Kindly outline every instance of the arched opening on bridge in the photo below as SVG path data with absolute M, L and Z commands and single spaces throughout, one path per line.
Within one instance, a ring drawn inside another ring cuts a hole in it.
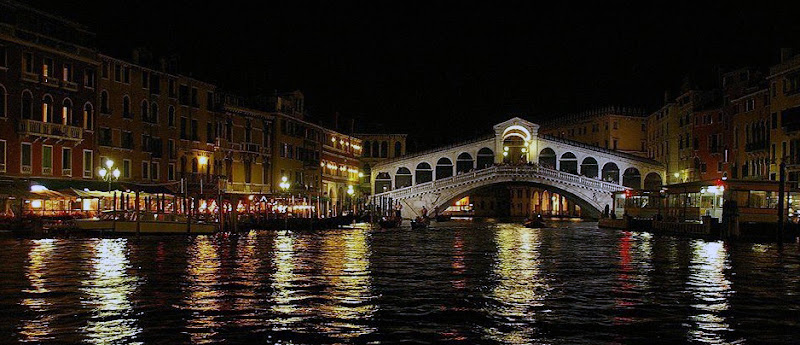
M 527 148 L 525 144 L 525 141 L 521 135 L 515 132 L 507 133 L 507 137 L 503 141 L 503 161 L 508 164 L 527 164 Z
M 395 189 L 397 189 L 412 186 L 412 176 L 411 172 L 408 168 L 404 167 L 399 167 L 395 175 Z
M 494 152 L 490 149 L 485 147 L 480 149 L 477 153 L 477 168 L 478 170 L 493 166 L 494 162 Z
M 556 155 L 553 149 L 549 148 L 544 148 L 546 149 L 541 150 L 539 156 L 539 166 L 550 169 L 556 169 Z
M 597 178 L 599 168 L 596 159 L 590 157 L 586 157 L 581 164 L 580 174 L 587 177 L 593 178 Z
M 625 169 L 623 176 L 623 186 L 631 188 L 635 188 L 637 189 L 641 188 L 641 176 L 639 170 L 633 167 Z
M 662 179 L 660 175 L 655 172 L 651 172 L 646 175 L 644 182 L 644 189 L 649 190 L 660 190 L 662 186 Z
M 376 176 L 375 181 L 375 193 L 380 193 L 385 192 L 391 190 L 392 181 L 389 173 L 385 172 L 381 172 Z
M 425 162 L 421 162 L 416 166 L 415 171 L 415 184 L 419 184 L 429 182 L 433 180 L 433 172 L 430 164 Z
M 467 152 L 463 152 L 457 157 L 456 168 L 457 174 L 461 173 L 465 173 L 473 170 L 474 162 L 471 155 Z
M 608 162 L 603 166 L 602 171 L 602 180 L 608 182 L 619 183 L 619 169 L 616 164 L 612 162 Z
M 578 165 L 576 156 L 570 152 L 566 152 L 561 156 L 559 170 L 565 172 L 573 174 L 577 174 L 578 170 L 577 165 Z
M 453 163 L 449 158 L 443 157 L 437 161 L 436 168 L 436 178 L 437 180 L 453 176 Z

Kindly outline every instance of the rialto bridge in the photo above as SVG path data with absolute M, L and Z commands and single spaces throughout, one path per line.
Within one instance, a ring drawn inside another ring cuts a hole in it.
M 630 188 L 656 189 L 660 187 L 665 173 L 664 167 L 656 161 L 637 156 L 538 133 L 539 125 L 516 117 L 494 126 L 494 134 L 489 136 L 453 145 L 408 155 L 377 164 L 372 168 L 370 174 L 374 201 L 391 199 L 402 204 L 404 218 L 413 218 L 423 206 L 429 209 L 436 207 L 443 209 L 478 188 L 500 183 L 527 183 L 570 197 L 588 215 L 597 217 L 607 206 L 612 207 L 613 193 Z

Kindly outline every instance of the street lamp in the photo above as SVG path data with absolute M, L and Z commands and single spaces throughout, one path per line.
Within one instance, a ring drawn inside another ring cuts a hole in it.
M 108 191 L 111 192 L 111 184 L 112 180 L 116 180 L 120 178 L 121 173 L 119 169 L 114 167 L 114 161 L 108 158 L 105 162 L 105 167 L 101 167 L 98 172 L 98 174 L 102 180 L 108 182 Z
M 290 187 L 290 182 L 289 184 L 288 179 L 285 175 L 281 177 L 281 182 L 278 186 L 283 190 L 284 194 L 284 196 Z M 287 204 L 285 219 L 285 227 L 288 231 L 288 201 Z

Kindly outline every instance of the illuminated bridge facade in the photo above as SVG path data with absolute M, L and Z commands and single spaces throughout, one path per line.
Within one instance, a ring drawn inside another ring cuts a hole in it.
M 424 206 L 430 209 L 437 207 L 443 209 L 479 188 L 495 184 L 508 183 L 528 183 L 570 197 L 590 216 L 597 216 L 604 208 L 612 206 L 613 193 L 630 188 L 658 188 L 663 180 L 665 171 L 662 165 L 652 160 L 633 155 L 545 135 L 538 135 L 538 125 L 516 117 L 494 126 L 492 135 L 449 146 L 396 158 L 374 166 L 371 171 L 372 192 L 375 200 L 388 197 L 403 204 L 403 217 L 411 218 Z

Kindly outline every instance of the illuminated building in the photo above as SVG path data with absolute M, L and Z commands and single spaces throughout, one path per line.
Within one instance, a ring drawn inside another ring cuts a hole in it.
M 359 196 L 356 192 L 360 179 L 364 174 L 360 171 L 361 167 L 360 159 L 362 151 L 362 141 L 358 138 L 340 133 L 330 129 L 323 129 L 322 159 L 319 166 L 322 172 L 322 189 L 326 202 L 323 206 L 323 215 L 335 216 L 348 209 L 352 210 L 355 201 Z
M 363 147 L 361 155 L 362 166 L 360 170 L 363 172 L 362 185 L 362 190 L 368 193 L 370 183 L 371 167 L 380 162 L 406 155 L 407 151 L 406 139 L 408 134 L 380 134 L 374 133 L 370 134 L 364 133 L 359 133 L 354 135 L 363 141 Z
M 643 156 L 646 156 L 646 120 L 642 110 L 617 107 L 609 107 L 582 113 L 558 117 L 558 119 L 544 123 L 540 126 L 540 133 L 576 141 L 586 144 Z

